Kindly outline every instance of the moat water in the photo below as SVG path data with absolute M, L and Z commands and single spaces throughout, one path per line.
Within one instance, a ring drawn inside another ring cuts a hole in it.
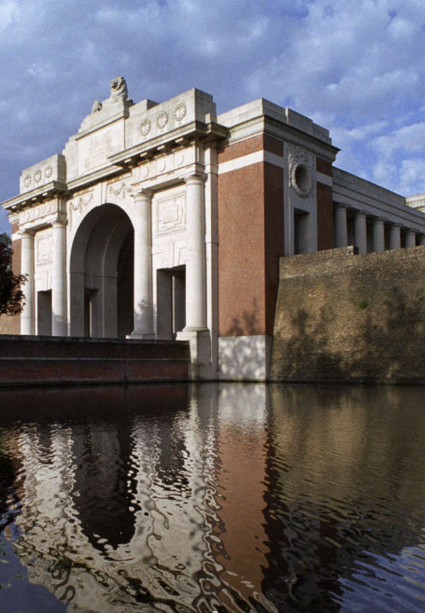
M 0 611 L 7 613 L 110 613 L 145 612 L 195 613 L 358 612 L 421 612 L 425 610 L 425 388 L 296 386 L 234 384 L 197 386 L 179 385 L 0 391 Z

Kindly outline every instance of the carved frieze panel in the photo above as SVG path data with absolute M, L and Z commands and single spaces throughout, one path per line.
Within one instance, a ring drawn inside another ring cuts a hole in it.
M 158 176 L 173 172 L 196 162 L 196 154 L 195 147 L 186 147 L 167 154 L 162 154 L 155 158 L 142 164 L 139 168 L 139 180 L 151 180 Z
M 57 181 L 64 182 L 66 177 L 66 164 L 64 156 L 57 154 L 25 170 L 22 174 L 20 180 L 20 194 L 24 193 L 28 191 L 34 190 L 53 181 Z
M 52 235 L 50 231 L 48 233 L 44 232 L 36 236 L 36 260 L 38 265 L 42 265 L 46 264 L 51 263 L 52 259 Z
M 75 224 L 93 200 L 94 193 L 95 192 L 91 191 L 76 197 L 68 201 L 67 206 L 67 213 L 69 228 L 71 229 Z
M 53 212 L 57 211 L 57 203 L 52 201 L 45 201 L 47 202 L 40 203 L 30 207 L 27 207 L 19 213 L 19 223 L 21 227 L 25 224 L 34 222 L 47 216 Z
M 115 198 L 124 199 L 131 194 L 131 187 L 125 181 L 121 181 L 108 186 L 108 194 Z
M 155 228 L 156 236 L 160 237 L 167 235 L 185 231 L 186 227 L 186 216 L 185 193 L 183 193 L 157 201 L 156 206 L 156 221 Z
M 139 124 L 139 133 L 143 140 L 154 137 L 154 136 L 175 128 L 182 124 L 187 114 L 187 107 L 185 102 L 181 102 L 172 107 L 165 110 L 163 108 L 149 113 L 149 117 L 142 119 Z

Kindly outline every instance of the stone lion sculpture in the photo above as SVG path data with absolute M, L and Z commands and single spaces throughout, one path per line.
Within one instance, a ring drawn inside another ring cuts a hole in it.
M 110 82 L 111 89 L 111 93 L 110 97 L 112 100 L 116 100 L 120 99 L 127 100 L 128 98 L 128 90 L 126 81 L 124 77 L 119 76 L 115 78 Z

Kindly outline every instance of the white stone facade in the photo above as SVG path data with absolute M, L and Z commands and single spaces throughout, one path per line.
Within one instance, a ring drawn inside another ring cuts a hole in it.
M 71 137 L 62 152 L 22 171 L 19 195 L 2 204 L 10 213 L 15 247 L 20 244 L 21 272 L 28 275 L 25 309 L 20 319 L 20 334 L 190 340 L 194 377 L 266 380 L 271 349 L 273 312 L 276 294 L 278 257 L 356 243 L 360 252 L 412 246 L 423 242 L 425 234 L 425 213 L 407 206 L 404 198 L 332 167 L 337 152 L 326 130 L 297 113 L 261 99 L 218 116 L 212 96 L 194 89 L 160 104 L 147 100 L 134 104 L 128 97 L 124 79 L 113 80 L 109 99 L 94 103 L 92 113 L 84 119 L 77 134 Z

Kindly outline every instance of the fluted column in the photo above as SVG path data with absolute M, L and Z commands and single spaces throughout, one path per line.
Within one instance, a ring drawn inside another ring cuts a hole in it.
M 391 224 L 390 231 L 390 249 L 399 249 L 401 246 L 401 230 L 399 225 L 397 224 Z
M 189 250 L 186 268 L 186 330 L 201 330 L 206 328 L 206 297 L 205 246 L 204 213 L 204 183 L 202 178 L 196 175 L 186 177 L 186 193 L 187 227 L 189 238 Z
M 379 218 L 375 218 L 373 224 L 373 252 L 381 252 L 385 250 L 384 224 L 383 220 Z
M 21 274 L 27 275 L 27 280 L 23 288 L 25 296 L 25 305 L 21 315 L 21 334 L 26 335 L 30 335 L 34 334 L 35 328 L 34 297 L 34 234 L 28 230 L 21 233 L 22 240 L 21 263 Z
M 142 190 L 133 194 L 135 207 L 134 224 L 134 328 L 131 336 L 138 338 L 153 338 L 154 334 L 153 327 L 152 282 L 151 241 L 151 192 L 147 190 Z
M 406 248 L 408 248 L 416 246 L 416 234 L 414 230 L 407 230 L 406 235 Z
M 335 239 L 336 247 L 346 247 L 348 243 L 347 226 L 347 210 L 345 206 L 338 204 L 335 208 Z
M 359 251 L 359 253 L 363 254 L 367 252 L 367 235 L 366 216 L 364 212 L 358 211 L 355 217 L 355 244 Z
M 52 224 L 53 230 L 53 258 L 52 281 L 52 336 L 66 336 L 67 332 L 66 305 L 66 241 L 65 224 L 61 222 L 57 221 Z

